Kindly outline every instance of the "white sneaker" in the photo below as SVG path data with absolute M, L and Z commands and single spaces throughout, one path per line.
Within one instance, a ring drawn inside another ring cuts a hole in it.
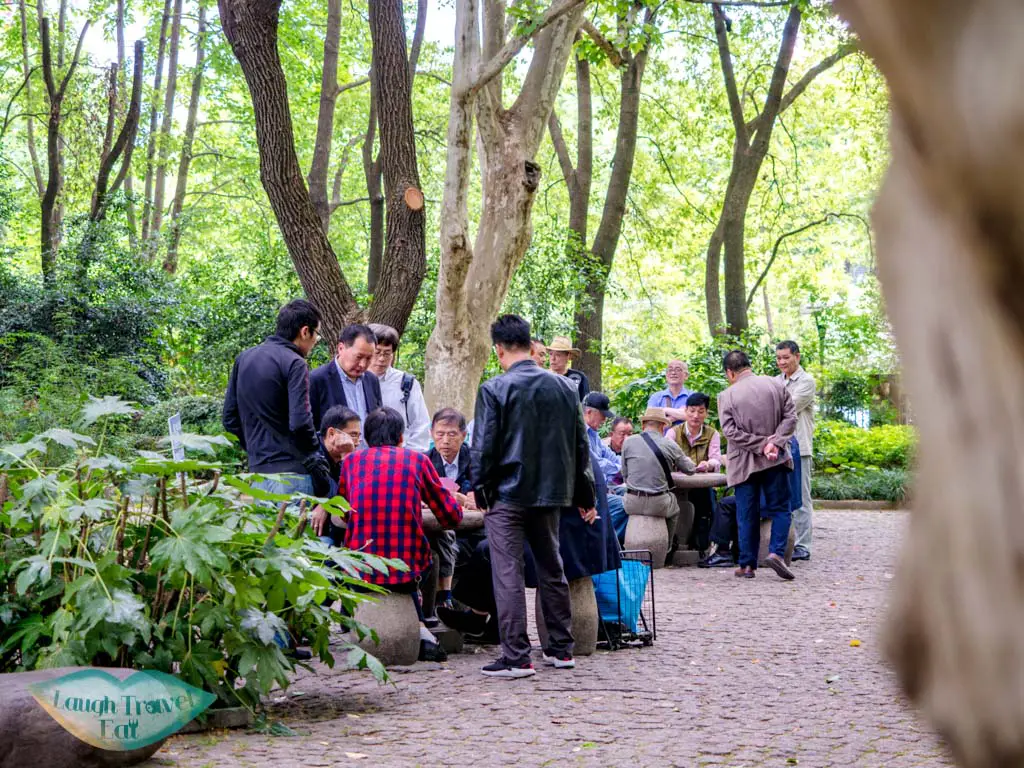
M 557 669 L 572 669 L 576 667 L 574 658 L 569 653 L 562 656 L 556 655 L 549 655 L 546 651 L 543 655 L 543 659 L 546 664 L 553 666 Z

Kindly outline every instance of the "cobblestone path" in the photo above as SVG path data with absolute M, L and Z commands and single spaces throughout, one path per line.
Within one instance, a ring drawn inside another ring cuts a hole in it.
M 893 675 L 881 661 L 877 634 L 907 517 L 903 512 L 816 512 L 814 560 L 796 565 L 798 580 L 786 584 L 765 568 L 753 581 L 734 579 L 731 569 L 672 569 L 656 571 L 658 639 L 652 648 L 622 650 L 579 659 L 576 671 L 557 671 L 539 663 L 536 677 L 515 682 L 481 677 L 478 668 L 495 657 L 495 649 L 455 656 L 446 665 L 422 664 L 395 675 L 395 686 L 379 686 L 365 673 L 326 670 L 298 676 L 288 693 L 273 697 L 271 715 L 301 734 L 296 739 L 226 731 L 171 739 L 147 766 L 658 766 L 801 767 L 858 766 L 897 768 L 952 765 L 933 733 L 899 696 Z

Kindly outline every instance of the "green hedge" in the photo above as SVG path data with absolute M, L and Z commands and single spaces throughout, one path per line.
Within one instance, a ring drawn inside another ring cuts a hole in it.
M 816 426 L 814 440 L 814 461 L 816 470 L 821 473 L 830 473 L 842 470 L 861 470 L 870 468 L 907 470 L 911 467 L 916 439 L 916 434 L 912 427 L 892 425 L 876 427 L 866 430 L 838 421 L 821 421 Z
M 817 499 L 834 500 L 854 500 L 887 501 L 901 503 L 907 499 L 911 477 L 910 472 L 900 469 L 873 469 L 869 470 L 849 470 L 828 474 L 812 474 L 812 496 Z

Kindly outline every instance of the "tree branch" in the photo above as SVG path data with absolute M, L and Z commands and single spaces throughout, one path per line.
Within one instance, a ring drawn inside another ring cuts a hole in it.
M 549 131 L 563 175 L 566 184 L 571 185 L 574 170 L 567 146 L 562 132 L 560 123 L 556 113 L 552 110 L 548 123 Z
M 717 6 L 740 7 L 779 7 L 791 5 L 793 0 L 684 0 L 687 2 L 697 4 L 709 4 Z
M 476 76 L 459 95 L 463 97 L 474 95 L 501 73 L 504 69 L 537 33 L 566 14 L 585 4 L 588 0 L 556 0 L 536 22 L 527 26 L 526 33 L 512 36 L 494 56 L 481 67 Z
M 581 28 L 605 54 L 613 65 L 617 68 L 621 68 L 625 63 L 621 54 L 609 40 L 587 19 L 582 22 Z
M 83 26 L 76 47 L 75 51 L 68 69 L 62 82 L 59 91 L 60 96 L 63 97 L 77 64 L 78 63 L 85 36 L 91 23 L 88 19 Z
M 858 214 L 830 212 L 819 218 L 793 230 L 784 233 L 777 238 L 772 249 L 770 258 L 747 296 L 746 305 L 749 308 L 759 287 L 767 275 L 777 257 L 780 246 L 786 239 L 801 233 L 816 226 L 827 223 L 839 218 L 853 218 L 865 224 L 864 218 Z M 873 256 L 873 244 L 870 237 L 870 227 L 868 227 L 869 243 Z
M 335 89 L 335 96 L 339 95 L 344 92 L 364 85 L 370 83 L 369 77 L 363 77 L 340 86 Z
M 764 148 L 770 138 L 771 129 L 780 111 L 784 90 L 796 43 L 802 16 L 799 5 L 795 4 L 791 7 L 784 26 L 782 38 L 764 106 L 758 119 L 759 127 L 756 137 L 757 141 Z M 767 127 L 766 131 L 760 130 Z
M 738 92 L 729 45 L 725 16 L 719 5 L 712 6 L 719 56 L 733 124 L 735 130 L 737 143 L 745 147 L 749 144 L 746 122 L 744 118 L 742 106 Z
M 10 114 L 13 106 L 16 100 L 23 90 L 27 87 L 32 74 L 37 69 L 34 67 L 25 74 L 21 83 L 15 91 L 8 102 L 5 112 L 3 123 L 0 127 L 0 144 L 2 144 L 3 138 L 12 120 L 22 115 L 16 114 L 13 119 Z
M 338 207 L 349 206 L 363 202 L 371 201 L 369 197 L 361 197 L 345 201 L 336 201 L 331 204 L 331 212 L 333 213 Z
M 428 0 L 418 0 L 416 22 L 409 55 L 410 79 L 414 80 L 416 74 L 416 70 L 425 33 L 426 16 L 428 8 Z
M 785 111 L 807 88 L 815 78 L 838 63 L 842 59 L 858 50 L 857 46 L 853 44 L 847 44 L 842 46 L 835 52 L 821 61 L 805 73 L 801 78 L 785 95 L 782 99 L 779 110 L 779 114 Z

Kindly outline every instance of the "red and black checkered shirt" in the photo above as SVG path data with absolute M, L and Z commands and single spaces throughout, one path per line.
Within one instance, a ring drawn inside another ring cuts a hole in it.
M 455 528 L 462 519 L 462 509 L 452 494 L 442 486 L 438 473 L 426 455 L 402 447 L 382 446 L 357 451 L 345 457 L 341 464 L 338 491 L 351 505 L 345 539 L 346 547 L 360 549 L 382 557 L 402 559 L 409 567 L 409 573 L 392 571 L 387 574 L 376 572 L 364 575 L 364 580 L 381 585 L 391 585 L 410 582 L 430 566 L 431 551 L 422 527 L 421 505 L 425 504 L 434 514 L 443 528 Z

